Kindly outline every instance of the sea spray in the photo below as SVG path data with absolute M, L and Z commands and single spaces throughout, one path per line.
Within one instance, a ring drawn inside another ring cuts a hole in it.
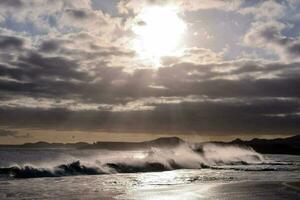
M 213 165 L 222 165 L 227 164 L 225 165 L 244 164 L 258 164 L 263 163 L 265 162 L 265 158 L 260 154 L 253 150 L 251 147 L 236 145 L 221 144 L 215 143 L 206 143 L 202 145 L 202 155 L 208 165 L 212 166 Z
M 234 145 L 211 143 L 205 143 L 196 145 L 180 141 L 177 145 L 172 145 L 172 148 L 166 148 L 163 144 L 139 150 L 117 151 L 93 150 L 74 150 L 65 152 L 53 157 L 57 161 L 52 161 L 51 165 L 40 162 L 37 166 L 30 162 L 22 163 L 16 163 L 12 166 L 4 167 L 0 167 L 0 174 L 16 178 L 54 177 L 62 176 L 85 175 L 105 174 L 116 173 L 126 173 L 149 172 L 162 171 L 178 169 L 190 169 L 213 168 L 217 166 L 228 165 L 242 165 L 261 164 L 265 162 L 264 157 L 249 147 Z M 60 163 L 55 165 L 53 163 Z M 51 150 L 54 156 L 53 150 Z

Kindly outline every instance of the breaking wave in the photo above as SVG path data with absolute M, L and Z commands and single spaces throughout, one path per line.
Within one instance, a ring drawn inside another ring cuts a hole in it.
M 101 174 L 101 170 L 100 170 L 96 167 L 87 167 L 83 165 L 78 161 L 68 164 L 63 164 L 56 167 L 52 169 L 40 168 L 35 167 L 31 166 L 22 166 L 24 167 L 15 166 L 7 168 L 0 168 L 0 174 L 5 174 L 12 177 L 17 178 L 27 178 L 48 177 L 57 177 L 61 176 L 82 175 L 94 175 Z
M 119 151 L 121 152 L 110 151 L 110 156 L 104 155 L 103 151 L 93 151 L 93 155 L 89 155 L 88 157 L 72 157 L 73 161 L 69 162 L 63 161 L 63 164 L 57 164 L 53 166 L 48 166 L 45 164 L 38 166 L 31 164 L 17 164 L 0 168 L 0 175 L 15 178 L 26 178 L 49 177 L 71 176 L 78 175 L 92 175 L 118 173 L 156 172 L 179 169 L 201 169 L 205 168 L 220 169 L 219 167 L 226 165 L 232 166 L 241 165 L 256 165 L 266 163 L 268 162 L 262 155 L 254 151 L 252 148 L 234 145 L 227 145 L 215 143 L 208 143 L 193 145 L 183 142 L 171 148 L 167 148 L 151 147 L 152 148 L 136 151 Z

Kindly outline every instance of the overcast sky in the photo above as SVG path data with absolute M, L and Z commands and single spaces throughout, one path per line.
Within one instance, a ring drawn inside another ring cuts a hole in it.
M 141 140 L 162 136 L 175 135 L 192 139 L 211 138 L 226 139 L 236 137 L 263 137 L 284 136 L 300 133 L 300 1 L 296 0 L 265 1 L 261 0 L 235 0 L 231 1 L 215 0 L 152 0 L 146 1 L 128 0 L 0 0 L 0 143 L 19 143 L 43 140 L 68 142 L 106 140 Z M 145 43 L 147 47 L 137 48 L 137 42 Z

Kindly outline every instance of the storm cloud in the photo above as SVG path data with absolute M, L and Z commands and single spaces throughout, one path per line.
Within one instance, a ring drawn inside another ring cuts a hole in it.
M 298 59 L 300 54 L 299 25 L 291 15 L 285 16 L 282 10 L 289 9 L 288 5 L 299 11 L 300 5 L 286 0 L 279 4 L 259 2 L 253 3 L 238 1 L 229 5 L 223 1 L 213 1 L 213 4 L 204 3 L 191 10 L 192 1 L 182 7 L 181 17 L 199 30 L 187 34 L 193 45 L 186 41 L 188 46 L 180 56 L 161 57 L 159 68 L 142 60 L 140 53 L 130 47 L 131 42 L 135 36 L 130 25 L 136 23 L 134 6 L 136 1 L 117 2 L 113 12 L 94 7 L 93 1 L 86 0 L 81 2 L 40 1 L 34 2 L 16 1 L 1 1 L 0 6 L 5 9 L 4 18 L 0 20 L 0 126 L 14 128 L 96 131 L 102 131 L 158 134 L 162 133 L 171 134 L 175 133 L 204 135 L 209 134 L 225 135 L 236 134 L 258 135 L 269 134 L 297 134 L 300 129 L 300 64 Z M 212 31 L 215 27 L 211 23 L 207 28 L 206 40 L 197 38 L 202 29 L 198 27 L 201 20 L 207 20 L 216 13 L 216 18 L 225 13 L 236 23 L 232 25 L 228 22 L 228 26 L 239 26 L 233 30 L 242 30 L 231 34 L 233 39 L 222 44 L 213 41 L 217 34 Z M 277 12 L 271 16 L 263 16 L 256 11 L 266 7 Z M 18 133 L 1 128 L 0 136 L 18 137 Z M 30 14 L 26 8 L 31 2 L 33 7 L 39 8 L 39 12 Z M 26 16 L 27 21 L 14 15 L 12 9 L 19 9 L 22 16 Z M 244 20 L 248 27 L 241 27 L 239 19 Z M 47 2 L 47 7 L 41 7 L 41 2 Z M 204 15 L 208 18 L 196 20 Z M 294 28 L 288 24 L 294 22 Z M 150 1 L 156 4 L 160 1 Z

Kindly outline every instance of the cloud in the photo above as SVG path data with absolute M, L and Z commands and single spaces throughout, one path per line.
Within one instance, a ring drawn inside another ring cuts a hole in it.
M 67 9 L 66 12 L 67 13 L 72 17 L 75 19 L 81 20 L 82 19 L 87 19 L 92 17 L 88 11 L 76 9 Z
M 81 9 L 66 9 L 63 13 L 63 17 L 60 19 L 61 23 L 61 27 L 65 26 L 70 27 L 83 28 L 81 29 L 87 30 L 91 32 L 95 32 L 99 31 L 104 32 L 104 30 L 107 31 L 114 26 L 114 20 L 107 15 L 106 15 L 101 11 L 95 11 L 91 9 L 85 9 L 79 8 Z
M 0 3 L 0 5 L 10 7 L 14 7 L 18 8 L 23 6 L 23 2 L 20 0 L 2 0 Z
M 128 67 L 126 62 L 123 66 L 110 66 L 105 61 L 115 57 L 130 57 L 134 55 L 112 47 L 92 46 L 93 52 L 88 53 L 87 47 L 81 45 L 82 51 L 78 49 L 69 49 L 67 40 L 63 41 L 55 40 L 44 40 L 39 47 L 42 53 L 38 53 L 34 49 L 22 52 L 19 56 L 14 57 L 6 63 L 2 63 L 0 67 L 0 74 L 3 78 L 0 82 L 0 90 L 11 95 L 11 98 L 21 98 L 25 96 L 37 98 L 61 99 L 66 100 L 75 98 L 78 103 L 83 105 L 91 103 L 100 104 L 127 102 L 135 98 L 146 97 L 200 95 L 205 95 L 209 97 L 242 97 L 246 96 L 263 97 L 298 97 L 298 92 L 292 85 L 297 85 L 299 76 L 298 63 L 287 64 L 277 63 L 238 61 L 227 62 L 217 61 L 216 56 L 211 50 L 190 48 L 187 52 L 188 59 L 169 62 L 167 66 L 157 69 L 136 69 L 127 72 Z M 198 64 L 198 58 L 203 59 L 213 57 L 208 63 Z M 55 43 L 53 50 L 45 48 L 45 43 Z
M 225 0 L 203 0 L 197 1 L 190 0 L 186 1 L 182 1 L 181 4 L 188 10 L 213 9 L 217 9 L 230 11 L 238 9 L 243 2 L 243 0 L 224 1 Z
M 24 44 L 24 40 L 20 38 L 12 36 L 8 36 L 2 35 L 0 37 L 0 48 L 3 50 L 14 49 L 18 49 L 22 48 Z
M 243 14 L 250 14 L 254 15 L 255 18 L 259 20 L 262 19 L 269 19 L 267 20 L 273 19 L 280 18 L 284 16 L 285 12 L 287 12 L 287 5 L 282 2 L 272 1 L 274 0 L 270 0 L 266 1 L 260 1 L 259 5 L 243 8 L 238 11 Z
M 43 52 L 52 52 L 58 50 L 60 46 L 60 42 L 57 40 L 45 40 L 41 42 L 40 49 Z
M 204 99 L 201 101 L 180 101 L 176 103 L 161 102 L 157 101 L 155 109 L 147 110 L 138 110 L 122 112 L 97 111 L 93 110 L 85 111 L 72 111 L 64 109 L 52 109 L 42 110 L 34 108 L 1 109 L 0 118 L 6 115 L 6 118 L 0 122 L 17 127 L 25 127 L 54 128 L 57 130 L 62 130 L 69 129 L 74 130 L 93 131 L 98 130 L 114 132 L 139 132 L 156 134 L 157 133 L 183 133 L 213 134 L 235 134 L 239 133 L 252 134 L 266 134 L 270 133 L 285 134 L 295 134 L 299 128 L 299 114 L 295 112 L 299 107 L 299 99 L 270 99 Z
M 23 1 L 0 1 L 2 21 L 0 35 L 0 124 L 6 127 L 53 128 L 73 130 L 102 130 L 118 132 L 142 132 L 165 133 L 174 132 L 207 134 L 208 133 L 242 133 L 261 134 L 274 132 L 279 133 L 295 133 L 299 128 L 299 100 L 300 96 L 298 87 L 300 83 L 299 56 L 299 37 L 295 34 L 285 34 L 294 28 L 287 21 L 281 20 L 288 7 L 276 1 L 253 3 L 238 1 L 207 0 L 199 1 L 119 1 L 119 10 L 111 15 L 100 9 L 95 9 L 90 1 L 27 0 Z M 206 41 L 200 38 L 191 44 L 187 42 L 182 54 L 164 57 L 158 69 L 145 62 L 130 45 L 134 36 L 131 29 L 135 14 L 146 3 L 151 4 L 180 3 L 182 10 L 181 17 L 198 32 L 199 20 L 203 26 L 203 30 L 213 33 L 216 24 L 209 22 L 218 19 L 225 19 L 217 30 L 221 30 L 231 38 L 242 39 L 247 46 L 239 44 L 227 44 L 223 46 L 212 40 Z M 229 54 L 247 49 L 253 50 L 262 49 L 267 53 L 274 52 L 282 59 L 269 60 L 263 53 L 260 59 L 247 59 Z M 247 28 L 240 24 L 245 21 L 251 26 L 247 33 L 239 33 Z M 233 30 L 239 32 L 231 35 L 229 21 L 237 28 Z M 204 18 L 198 19 L 199 13 Z M 9 131 L 5 134 L 15 135 Z
M 0 129 L 0 137 L 6 137 L 21 138 L 26 138 L 31 137 L 29 133 L 24 134 L 20 134 L 18 131 L 5 129 Z
M 73 51 L 68 54 L 61 50 L 66 48 L 65 41 L 61 43 L 57 41 L 58 47 L 54 52 L 37 53 L 32 50 L 26 53 L 22 52 L 17 58 L 0 66 L 0 75 L 11 79 L 0 79 L 0 92 L 5 94 L 5 99 L 1 100 L 0 121 L 1 125 L 17 127 L 31 127 L 89 130 L 101 130 L 121 132 L 151 132 L 155 133 L 164 132 L 191 132 L 195 131 L 199 133 L 216 132 L 245 132 L 258 133 L 275 132 L 294 133 L 298 129 L 299 93 L 297 87 L 300 83 L 299 63 L 289 63 L 258 61 L 221 61 L 204 64 L 197 64 L 197 62 L 172 62 L 158 69 L 136 69 L 132 71 L 125 71 L 126 67 L 110 67 L 105 64 L 85 70 L 88 65 L 84 65 L 83 61 L 91 59 L 89 54 L 77 58 Z M 191 49 L 190 54 L 212 53 L 201 49 Z M 110 57 L 112 53 L 103 53 L 99 56 Z M 271 122 L 282 123 L 282 127 L 274 126 Z M 95 49 L 103 52 L 103 48 L 99 47 Z M 111 52 L 117 52 L 117 49 L 110 49 Z M 118 52 L 114 55 L 122 56 Z
M 253 23 L 251 28 L 244 38 L 244 42 L 249 45 L 253 47 L 257 47 L 266 48 L 275 51 L 283 60 L 298 59 L 300 54 L 299 48 L 300 44 L 300 38 L 296 37 L 290 37 L 282 35 L 282 31 L 288 27 L 287 25 L 280 22 L 274 21 L 269 22 L 257 22 Z
M 183 11 L 194 11 L 198 10 L 217 9 L 231 11 L 239 8 L 243 1 L 244 0 L 223 1 L 225 0 L 201 0 L 197 1 L 189 0 L 149 0 L 141 2 L 142 1 L 134 0 L 126 0 L 124 1 L 120 1 L 118 5 L 119 12 L 127 14 L 131 12 L 137 13 L 138 12 L 145 6 L 158 5 L 175 5 L 183 9 Z
M 0 4 L 0 8 L 2 21 L 9 20 L 9 23 L 12 27 L 19 26 L 18 30 L 31 34 L 56 34 L 62 31 L 67 32 L 71 32 L 79 28 L 85 29 L 97 33 L 97 34 L 107 32 L 110 30 L 114 29 L 118 20 L 109 16 L 104 14 L 101 10 L 93 10 L 91 0 L 66 0 L 62 1 L 56 0 L 16 0 L 5 1 Z M 35 12 L 31 12 L 34 7 Z M 83 19 L 85 22 L 81 23 Z

